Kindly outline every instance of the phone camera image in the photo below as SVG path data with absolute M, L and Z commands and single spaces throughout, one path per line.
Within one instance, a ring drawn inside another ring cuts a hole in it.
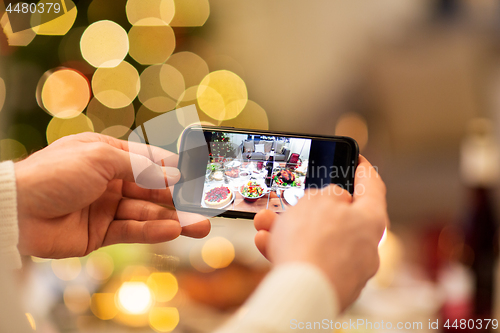
M 189 189 L 182 186 L 175 188 L 174 198 L 183 192 L 183 198 L 177 198 L 176 202 L 183 203 L 178 209 L 198 212 L 209 211 L 214 215 L 214 210 L 220 210 L 221 216 L 248 218 L 265 209 L 280 213 L 295 205 L 303 196 L 307 188 L 321 188 L 333 183 L 346 187 L 351 180 L 349 172 L 344 173 L 345 177 L 341 177 L 342 173 L 334 172 L 336 168 L 355 168 L 357 155 L 356 144 L 341 138 L 321 138 L 269 132 L 203 127 L 203 134 L 207 145 L 206 154 L 181 153 L 183 144 L 189 145 L 189 131 L 184 134 L 181 144 L 179 167 L 183 176 L 187 179 L 198 179 L 198 182 L 191 182 Z M 202 173 L 205 177 L 197 177 Z

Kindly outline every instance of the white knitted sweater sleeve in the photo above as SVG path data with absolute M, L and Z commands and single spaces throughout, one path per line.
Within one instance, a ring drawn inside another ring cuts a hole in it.
M 17 247 L 19 235 L 17 212 L 16 182 L 14 170 L 14 163 L 10 161 L 0 163 L 0 256 L 1 262 L 6 263 L 11 268 L 16 269 L 21 267 L 21 258 Z

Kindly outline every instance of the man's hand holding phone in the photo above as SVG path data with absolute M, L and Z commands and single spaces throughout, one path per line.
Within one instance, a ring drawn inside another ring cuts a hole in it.
M 331 282 L 338 295 L 341 308 L 344 309 L 356 299 L 368 280 L 376 273 L 379 264 L 378 245 L 388 223 L 385 194 L 386 188 L 378 173 L 364 157 L 360 156 L 355 181 L 355 191 L 353 197 L 346 191 L 332 185 L 317 191 L 309 190 L 296 206 L 279 215 L 269 211 L 263 211 L 255 216 L 254 222 L 258 232 L 255 238 L 256 245 L 262 253 L 276 265 L 293 262 L 306 262 L 314 265 L 324 272 Z
M 19 250 L 22 254 L 50 258 L 59 258 L 83 256 L 103 246 L 119 243 L 157 243 L 171 240 L 181 235 L 199 238 L 206 236 L 210 230 L 210 222 L 201 216 L 196 218 L 199 223 L 181 227 L 176 210 L 164 206 L 172 206 L 172 198 L 169 189 L 143 189 L 135 183 L 131 162 L 142 163 L 146 156 L 129 153 L 129 142 L 94 133 L 84 133 L 63 138 L 23 160 L 15 164 L 19 229 Z M 173 186 L 179 179 L 180 174 L 176 167 L 175 154 L 151 145 L 149 148 L 172 157 L 172 164 L 162 167 L 166 182 Z

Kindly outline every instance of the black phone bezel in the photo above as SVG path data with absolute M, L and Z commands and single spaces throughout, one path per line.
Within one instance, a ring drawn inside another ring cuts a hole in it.
M 358 144 L 353 138 L 342 136 L 311 135 L 298 133 L 275 131 L 248 129 L 228 127 L 201 125 L 194 125 L 186 128 L 181 136 L 179 160 L 177 169 L 182 170 L 182 155 L 184 140 L 185 136 L 189 134 L 189 131 L 195 130 L 210 131 L 221 131 L 233 133 L 257 135 L 277 136 L 281 136 L 297 138 L 314 139 L 318 139 L 331 141 L 344 142 L 350 147 L 348 160 L 349 165 L 353 165 L 354 169 L 352 173 L 348 173 L 351 177 L 347 179 L 354 185 L 354 176 L 355 170 L 358 164 L 359 148 Z M 208 215 L 216 217 L 220 217 L 246 219 L 253 219 L 256 213 L 239 211 L 227 210 L 222 213 L 215 215 L 212 213 L 216 213 L 219 209 L 214 209 L 195 206 L 190 207 L 174 207 L 179 210 L 187 212 L 196 213 L 203 215 Z M 176 197 L 178 187 L 174 186 L 173 198 Z M 355 187 L 353 185 L 351 195 Z M 340 156 L 340 154 L 336 154 L 336 156 Z M 181 182 L 182 180 L 182 173 L 181 175 Z

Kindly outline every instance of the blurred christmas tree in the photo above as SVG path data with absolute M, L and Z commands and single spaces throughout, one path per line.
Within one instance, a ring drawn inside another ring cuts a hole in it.
M 226 133 L 220 132 L 214 132 L 212 137 L 212 141 L 210 146 L 212 159 L 215 162 L 225 162 L 227 157 L 230 157 L 229 154 L 232 150 L 232 146 L 230 143 L 230 139 Z

